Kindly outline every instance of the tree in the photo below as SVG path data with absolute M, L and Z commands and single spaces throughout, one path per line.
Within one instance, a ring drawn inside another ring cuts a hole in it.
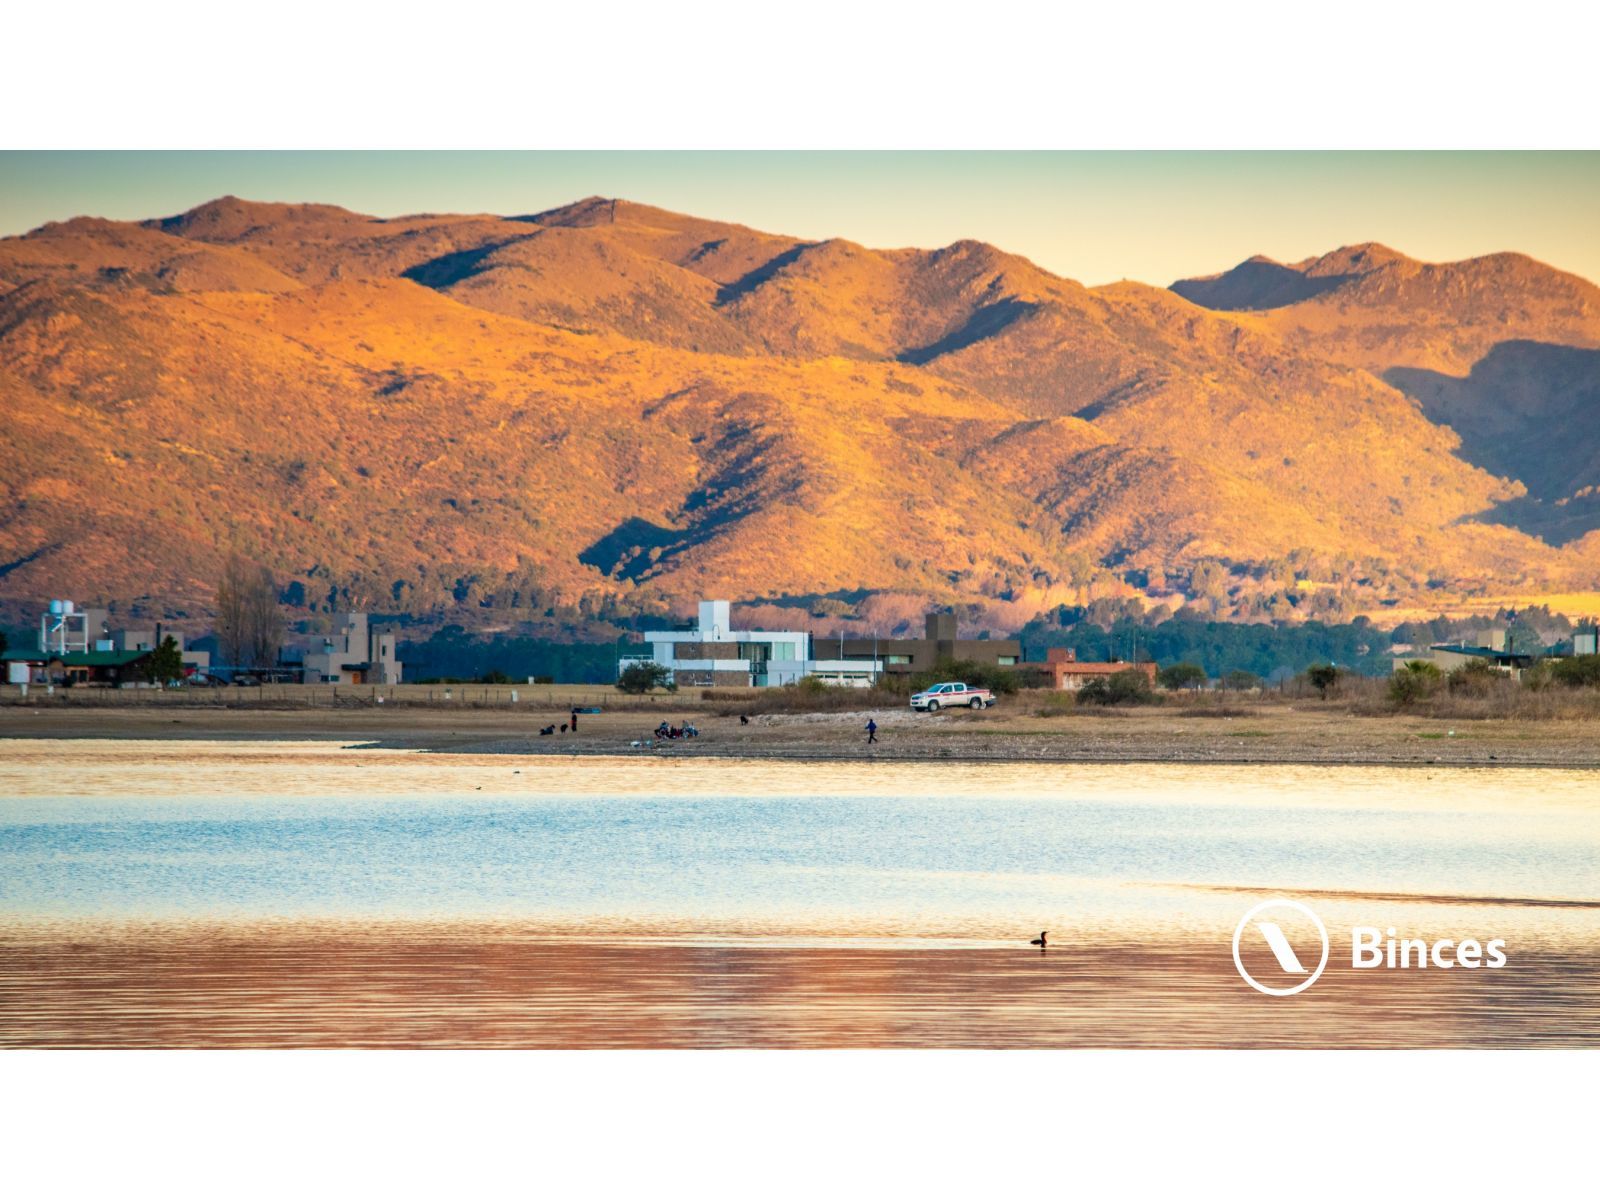
M 1241 669 L 1230 670 L 1223 678 L 1221 683 L 1226 690 L 1237 691 L 1247 691 L 1260 687 L 1262 682 L 1259 676 L 1253 672 Z
M 1207 682 L 1208 677 L 1204 669 L 1194 663 L 1178 662 L 1161 669 L 1158 680 L 1162 686 L 1170 690 L 1199 689 Z
M 621 691 L 631 694 L 642 694 L 667 685 L 669 674 L 668 668 L 661 664 L 653 662 L 642 661 L 631 664 L 622 671 L 615 686 Z
M 144 667 L 144 674 L 149 681 L 160 684 L 168 684 L 183 677 L 182 653 L 173 637 L 168 634 L 151 653 Z
M 1196 563 L 1191 573 L 1189 593 L 1193 599 L 1207 601 L 1213 614 L 1217 612 L 1227 597 L 1227 571 L 1218 563 L 1207 559 Z
M 225 665 L 236 667 L 260 667 L 273 665 L 277 660 L 283 634 L 283 621 L 275 582 L 267 568 L 246 562 L 237 554 L 228 559 L 216 593 L 216 633 Z
M 1064 563 L 1071 585 L 1076 589 L 1078 606 L 1082 608 L 1086 604 L 1087 593 L 1093 582 L 1098 566 L 1088 554 L 1080 550 L 1069 554 Z
M 1326 700 L 1329 691 L 1336 688 L 1340 675 L 1339 669 L 1332 664 L 1310 666 L 1306 673 L 1307 682 L 1317 689 L 1322 699 Z

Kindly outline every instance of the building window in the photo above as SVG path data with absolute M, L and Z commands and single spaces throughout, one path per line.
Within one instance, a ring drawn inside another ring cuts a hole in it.
M 772 661 L 794 661 L 796 657 L 795 652 L 795 646 L 793 642 L 784 641 L 772 643 L 771 656 Z
M 1017 660 L 1015 656 L 999 656 L 996 664 L 1004 666 L 1011 666 L 1016 665 Z
M 905 655 L 890 654 L 885 656 L 884 661 L 890 665 L 909 665 L 911 661 L 911 656 Z

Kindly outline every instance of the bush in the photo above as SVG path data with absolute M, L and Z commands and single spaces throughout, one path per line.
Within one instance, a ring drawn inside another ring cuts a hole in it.
M 1567 658 L 1554 659 L 1549 662 L 1549 673 L 1552 680 L 1568 687 L 1579 687 L 1600 688 L 1600 655 L 1584 655 Z
M 1389 688 L 1390 699 L 1398 706 L 1405 707 L 1436 694 L 1443 685 L 1443 675 L 1437 666 L 1430 662 L 1417 660 L 1405 663 L 1402 669 L 1395 672 L 1390 681 Z
M 1508 676 L 1484 660 L 1472 660 L 1451 672 L 1447 680 L 1450 694 L 1480 697 L 1487 696 L 1503 682 L 1508 680 Z
M 669 673 L 667 668 L 661 664 L 652 662 L 638 662 L 629 665 L 621 673 L 615 685 L 619 690 L 629 694 L 642 694 L 667 685 Z
M 1159 702 L 1145 673 L 1134 669 L 1114 673 L 1108 677 L 1097 677 L 1090 680 L 1079 689 L 1076 696 L 1078 704 L 1120 705 L 1125 704 L 1149 704 Z
M 1260 677 L 1254 673 L 1246 670 L 1234 670 L 1227 673 L 1221 681 L 1224 689 L 1234 691 L 1246 691 L 1258 688 L 1263 684 Z
M 997 696 L 1014 694 L 1018 686 L 1016 672 L 1009 668 L 963 660 L 941 659 L 932 669 L 914 674 L 911 679 L 912 691 L 918 691 L 942 682 L 963 682 L 971 686 L 987 688 Z
M 1161 669 L 1158 678 L 1161 686 L 1170 690 L 1198 689 L 1204 686 L 1208 679 L 1206 672 L 1198 665 L 1186 662 L 1178 662 Z
M 1549 688 L 1554 681 L 1554 672 L 1550 660 L 1541 660 L 1535 662 L 1522 672 L 1521 681 L 1523 688 L 1532 692 L 1542 692 Z

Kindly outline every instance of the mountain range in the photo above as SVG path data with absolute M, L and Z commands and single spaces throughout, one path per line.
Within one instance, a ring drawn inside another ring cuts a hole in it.
M 808 241 L 598 197 L 532 216 L 422 215 L 382 220 L 326 205 L 253 203 L 227 196 L 177 216 L 133 223 L 79 217 L 0 241 L 0 601 L 18 609 L 52 596 L 133 602 L 173 614 L 206 610 L 225 556 L 235 551 L 272 568 L 291 603 L 395 611 L 642 611 L 713 593 L 750 601 L 888 596 L 965 602 L 1001 623 L 1093 593 L 1173 598 L 1206 594 L 1217 611 L 1291 616 L 1600 586 L 1600 288 L 1516 253 L 1433 265 L 1369 243 L 1288 265 L 1257 257 L 1210 279 L 1087 287 L 978 241 L 932 250 L 873 250 L 844 240 Z

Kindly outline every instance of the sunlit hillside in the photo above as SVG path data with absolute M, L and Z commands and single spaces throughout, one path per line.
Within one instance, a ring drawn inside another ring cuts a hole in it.
M 1134 284 L 1088 289 L 983 243 L 883 252 L 840 241 L 812 243 L 599 198 L 540 215 L 371 218 L 326 206 L 267 205 L 227 198 L 144 225 L 78 218 L 0 242 L 0 601 L 17 608 L 53 595 L 144 602 L 164 612 L 204 612 L 223 558 L 234 550 L 271 567 L 292 604 L 420 612 L 657 609 L 709 591 L 758 602 L 827 594 L 965 600 L 1008 621 L 1085 593 L 1197 599 L 1232 615 L 1324 616 L 1597 587 L 1596 438 L 1587 431 L 1600 312 L 1593 286 L 1514 255 L 1437 268 L 1370 246 L 1289 267 L 1258 262 L 1168 290 Z M 1532 430 L 1568 421 L 1585 426 L 1552 447 Z

